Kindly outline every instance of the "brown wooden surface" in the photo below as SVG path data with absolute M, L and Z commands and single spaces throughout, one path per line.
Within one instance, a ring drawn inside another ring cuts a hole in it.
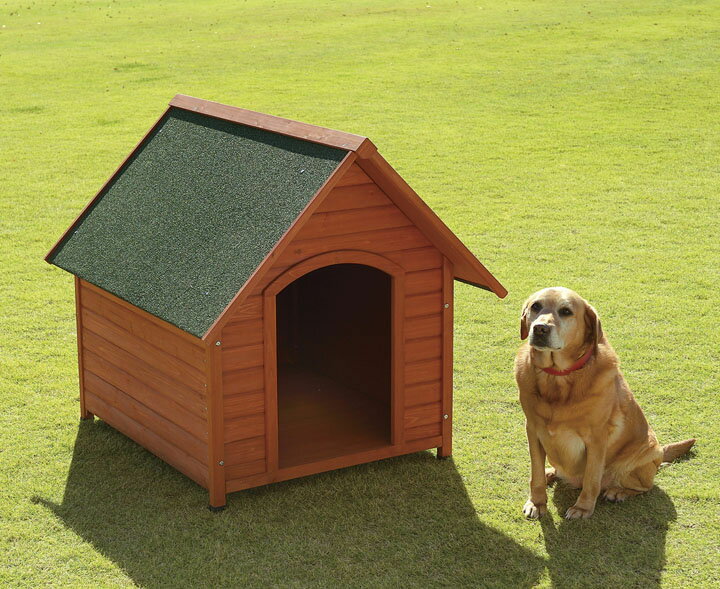
M 257 344 L 262 344 L 263 340 L 263 332 L 264 328 L 262 320 L 262 314 L 258 314 L 256 319 L 248 319 L 240 321 L 230 321 L 223 330 L 220 338 L 226 348 L 231 349 Z
M 372 231 L 402 227 L 411 225 L 409 219 L 398 210 L 393 204 L 387 206 L 383 206 L 315 213 L 303 228 L 302 233 L 303 239 L 325 238 L 335 235 L 344 235 L 367 231 Z
M 443 308 L 442 291 L 439 290 L 434 292 L 411 296 L 407 297 L 405 305 L 405 317 L 409 318 L 432 315 L 441 313 Z
M 326 199 L 316 212 L 321 213 L 363 209 L 370 207 L 394 206 L 392 202 L 373 182 L 366 184 L 338 187 L 333 190 L 332 196 Z
M 283 383 L 279 390 L 278 403 L 281 409 L 279 423 L 279 467 L 283 468 L 316 462 L 373 448 L 391 445 L 390 430 L 390 407 L 368 395 L 361 395 L 332 379 L 309 372 L 295 370 L 283 372 Z
M 261 367 L 263 364 L 263 344 L 259 343 L 235 348 L 223 349 L 222 356 L 222 362 L 223 370 L 231 371 L 240 370 L 256 367 Z
M 406 340 L 425 338 L 436 336 L 440 336 L 442 332 L 442 314 L 436 311 L 436 314 L 409 318 L 405 320 L 405 336 Z
M 266 472 L 266 463 L 265 459 L 261 459 L 248 462 L 245 462 L 233 465 L 226 465 L 225 470 L 227 482 L 229 492 L 233 480 L 238 479 L 242 479 Z
M 197 410 L 198 405 L 204 401 L 205 389 L 193 388 L 179 381 L 164 373 L 161 368 L 149 364 L 103 338 L 99 335 L 84 328 L 82 337 L 86 354 L 91 352 L 126 372 L 152 389 L 172 395 L 176 401 L 191 411 Z
M 240 440 L 265 435 L 265 414 L 263 412 L 224 420 L 224 439 L 226 443 L 231 443 Z
M 195 459 L 182 449 L 168 442 L 156 433 L 131 418 L 121 411 L 108 404 L 101 398 L 91 393 L 87 393 L 86 402 L 89 410 L 113 427 L 145 448 L 202 486 L 207 488 L 207 466 Z
M 414 272 L 408 272 L 406 279 L 406 292 L 408 296 L 412 296 L 436 292 L 442 284 L 442 268 L 433 269 Z
M 276 295 L 292 282 L 314 270 L 335 264 L 359 264 L 376 268 L 392 276 L 404 276 L 404 270 L 398 265 L 384 257 L 370 252 L 355 250 L 337 250 L 314 256 L 290 268 L 268 286 L 263 292 L 266 299 Z M 265 316 L 267 326 L 267 312 Z
M 82 311 L 82 320 L 84 328 L 95 333 L 149 365 L 162 368 L 163 373 L 177 381 L 186 384 L 194 390 L 199 390 L 205 385 L 205 376 L 203 372 L 176 357 L 158 348 L 92 311 L 84 307 Z
M 441 436 L 441 430 L 442 428 L 440 422 L 435 422 L 405 430 L 405 436 L 407 441 L 412 441 L 418 439 L 423 439 L 436 436 Z
M 405 401 L 406 407 L 411 407 L 417 405 L 427 404 L 436 401 L 442 400 L 442 381 L 438 380 L 406 386 L 405 391 Z
M 205 377 L 207 384 L 207 402 L 208 442 L 207 449 L 209 502 L 211 507 L 220 507 L 225 505 L 226 501 L 225 461 L 224 416 L 222 370 L 222 354 L 221 347 L 211 343 L 206 350 L 206 372 Z
M 400 265 L 393 275 L 392 288 L 392 314 L 391 381 L 392 392 L 391 399 L 391 418 L 392 422 L 391 439 L 393 446 L 403 445 L 405 440 L 403 426 L 405 407 L 405 375 L 404 368 L 406 364 L 404 344 L 406 336 L 406 322 L 404 310 L 407 298 L 406 291 L 406 275 L 404 271 L 400 273 Z
M 405 408 L 440 402 L 440 372 L 439 368 L 442 346 L 439 331 L 441 324 L 442 255 L 412 225 L 398 228 L 306 238 L 303 228 L 271 268 L 267 269 L 261 282 L 232 313 L 222 332 L 223 345 L 229 357 L 235 349 L 239 354 L 235 362 L 245 362 L 239 358 L 257 359 L 257 350 L 251 349 L 266 338 L 276 336 L 275 327 L 270 322 L 262 323 L 263 312 L 258 303 L 261 293 L 276 293 L 311 270 L 331 264 L 351 261 L 373 265 L 373 261 L 360 259 L 356 250 L 366 248 L 370 258 L 378 253 L 397 266 L 393 271 L 409 271 L 415 296 L 406 296 L 405 280 L 396 284 L 396 292 L 393 330 L 406 345 L 400 345 L 393 356 L 394 370 L 393 390 L 401 391 L 393 398 L 391 418 L 395 435 L 394 444 L 404 447 Z M 225 373 L 226 429 L 232 418 L 264 413 L 266 428 L 278 426 L 276 408 L 265 413 L 265 405 L 277 398 L 272 383 L 261 400 L 262 382 L 275 377 L 272 370 L 265 370 L 264 378 L 253 368 Z M 259 459 L 255 453 L 234 451 L 236 441 L 226 444 L 226 461 L 235 474 L 228 474 L 228 489 L 245 486 L 236 480 L 244 472 L 248 478 L 256 481 L 272 479 L 285 469 L 268 464 L 267 473 L 249 474 L 259 468 L 267 454 L 270 462 L 277 451 L 272 448 L 272 436 L 268 436 L 266 451 Z M 361 212 L 356 209 L 348 209 L 349 196 L 367 177 L 356 166 L 348 171 L 349 181 L 338 180 L 338 185 L 344 184 L 345 188 L 332 190 L 318 210 Z M 410 379 L 435 378 L 435 381 L 404 385 L 406 361 L 412 363 L 409 368 Z M 406 339 L 405 324 L 409 320 L 415 321 L 414 333 L 420 339 Z M 270 366 L 274 365 L 276 350 L 274 344 L 265 347 L 265 357 L 270 354 Z M 370 203 L 376 203 L 383 198 L 374 187 Z M 240 435 L 240 422 L 236 422 L 236 435 Z M 350 246 L 352 253 L 337 252 Z M 275 312 L 274 307 L 264 315 Z M 427 333 L 437 334 L 428 338 Z
M 187 363 L 201 371 L 204 370 L 204 353 L 199 338 L 194 338 L 190 341 L 184 331 L 181 335 L 168 325 L 161 325 L 145 317 L 137 308 L 122 301 L 116 297 L 93 286 L 83 282 L 81 292 L 82 292 L 83 306 L 151 345 Z
M 376 150 L 368 158 L 358 158 L 358 164 L 433 243 L 440 250 L 453 262 L 455 276 L 466 282 L 487 288 L 502 298 L 507 294 L 506 290 L 466 247 L 459 239 L 422 200 L 405 181 L 384 159 Z
M 272 473 L 267 473 L 251 476 L 239 475 L 243 478 L 228 479 L 227 486 L 228 492 L 233 492 L 271 483 L 278 482 L 300 477 L 384 459 L 429 449 L 437 447 L 441 442 L 441 437 L 437 435 L 426 438 L 420 438 L 395 446 L 386 446 L 352 454 L 278 470 Z
M 264 459 L 266 455 L 266 440 L 264 435 L 258 437 L 245 439 L 230 443 L 225 445 L 225 457 L 226 465 L 237 465 Z
M 232 396 L 255 391 L 264 387 L 263 367 L 257 367 L 249 369 L 229 372 L 224 372 L 222 376 L 224 394 L 228 396 Z
M 262 389 L 250 392 L 236 395 L 226 395 L 224 398 L 224 412 L 226 420 L 231 420 L 235 418 L 264 412 L 265 404 L 265 391 Z
M 265 344 L 264 353 L 265 410 L 265 420 L 266 434 L 265 439 L 266 461 L 266 468 L 268 473 L 272 474 L 276 473 L 279 467 L 279 426 L 278 403 L 278 363 L 276 309 L 276 295 L 280 290 L 270 292 L 266 290 L 263 294 L 264 340 Z
M 99 356 L 88 349 L 85 354 L 86 360 L 84 367 L 86 371 L 100 378 L 149 408 L 159 415 L 171 421 L 200 440 L 207 440 L 207 423 L 204 399 L 198 396 L 194 398 L 192 404 L 187 403 L 181 404 L 171 390 L 158 391 L 152 388 L 108 360 Z
M 339 180 L 336 185 L 338 187 L 352 186 L 373 183 L 369 177 L 357 164 L 353 164 Z
M 106 404 L 121 412 L 129 418 L 161 437 L 165 441 L 191 456 L 200 463 L 207 463 L 207 443 L 191 434 L 174 423 L 155 412 L 129 395 L 86 370 L 85 375 L 86 389 Z M 97 414 L 102 418 L 103 414 Z
M 392 441 L 400 448 L 408 447 L 403 436 L 408 435 L 412 445 L 430 439 L 440 445 L 442 388 L 443 256 L 412 225 L 403 227 L 305 238 L 306 233 L 301 229 L 272 267 L 266 271 L 262 281 L 235 310 L 222 333 L 223 346 L 229 345 L 228 356 L 237 351 L 237 358 L 227 360 L 243 367 L 258 361 L 256 346 L 268 337 L 276 337 L 275 326 L 263 321 L 263 312 L 258 302 L 263 288 L 265 293 L 278 292 L 314 268 L 347 261 L 358 253 L 337 253 L 349 244 L 351 249 L 367 247 L 370 254 L 380 254 L 404 270 L 403 293 L 397 300 L 394 329 L 406 343 L 394 357 L 396 386 L 401 391 L 396 400 L 402 405 L 392 411 L 396 439 Z M 330 443 L 335 449 L 303 451 L 289 461 L 312 461 L 287 469 L 278 464 L 261 473 L 266 457 L 277 453 L 269 436 L 261 456 L 257 450 L 257 443 L 243 450 L 237 444 L 246 440 L 233 441 L 226 443 L 226 461 L 233 470 L 226 473 L 228 490 L 244 488 L 272 480 L 284 480 L 291 473 L 319 472 L 329 464 L 351 464 L 342 457 L 324 459 L 322 454 L 336 452 L 342 444 Z M 253 428 L 243 435 L 242 419 L 229 425 L 236 418 L 264 415 L 266 430 L 271 423 L 277 428 L 277 409 L 265 413 L 265 405 L 277 398 L 274 390 L 265 390 L 265 398 L 261 399 L 262 383 L 269 378 L 254 367 L 225 373 L 226 393 L 226 431 L 231 436 L 252 435 L 258 431 L 258 417 L 248 419 Z M 363 209 L 348 209 L 352 193 L 358 186 L 351 182 L 344 189 L 331 191 L 322 204 L 323 210 L 359 212 Z M 275 363 L 275 343 L 264 347 L 263 366 L 270 350 L 271 363 Z M 321 427 L 312 431 L 315 437 L 323 435 Z M 376 449 L 372 455 L 380 457 L 386 455 Z M 362 174 L 355 173 L 355 179 L 364 180 Z M 354 455 L 369 456 L 366 451 Z M 261 440 L 260 435 L 248 439 Z M 345 451 L 352 453 L 354 449 L 347 447 Z M 272 281 L 273 289 L 266 290 Z M 334 233 L 334 228 L 324 233 Z
M 449 416 L 442 420 L 442 433 L 443 441 L 442 446 L 438 448 L 438 456 L 445 457 L 452 455 L 453 379 L 453 343 L 454 321 L 454 272 L 451 261 L 446 259 L 443 265 L 443 296 L 446 306 L 443 312 L 443 354 L 442 359 L 443 363 L 442 374 L 442 414 Z
M 441 267 L 443 258 L 442 254 L 435 248 L 431 246 L 427 247 L 412 247 L 409 243 L 405 243 L 403 248 L 396 251 L 391 250 L 383 251 L 383 255 L 394 261 L 403 267 L 408 273 L 418 271 L 435 269 Z
M 197 392 L 168 386 L 166 381 L 155 378 L 148 378 L 146 373 L 142 372 L 146 366 L 123 363 L 117 356 L 99 355 L 91 349 L 84 349 L 84 368 L 90 371 L 119 388 L 127 392 L 160 413 L 174 419 L 178 419 L 178 423 L 186 429 L 194 433 L 199 429 L 206 432 L 206 409 L 204 396 Z
M 406 362 L 413 363 L 423 360 L 438 358 L 442 357 L 442 339 L 436 336 L 406 340 L 404 349 Z
M 82 296 L 80 280 L 78 277 L 74 277 L 76 317 L 76 334 L 78 358 L 78 377 L 79 385 L 80 415 L 81 419 L 93 419 L 93 414 L 87 410 L 85 402 L 84 372 L 83 368 L 84 364 L 84 350 L 82 340 Z
M 357 150 L 362 148 L 364 144 L 368 142 L 367 138 L 361 136 L 283 118 L 184 95 L 178 94 L 169 102 L 171 106 L 242 124 L 293 137 L 338 148 L 349 150 Z
M 409 385 L 438 380 L 442 378 L 442 358 L 426 360 L 410 363 L 405 364 L 405 385 Z
M 83 289 L 83 298 L 87 306 L 118 325 L 123 326 L 136 335 L 145 339 L 159 347 L 173 353 L 179 357 L 188 354 L 187 362 L 194 365 L 198 362 L 204 362 L 204 346 L 200 339 L 165 321 L 88 282 L 81 280 L 81 285 Z M 189 345 L 182 346 L 177 340 L 182 340 Z M 161 328 L 153 330 L 151 325 Z M 102 311 L 97 311 L 98 304 Z M 100 296 L 95 298 L 93 294 Z
M 305 238 L 303 231 L 298 235 L 298 239 L 292 242 L 282 259 L 283 265 L 289 266 L 315 255 L 337 250 L 348 249 L 366 251 L 384 255 L 391 260 L 391 252 L 402 252 L 403 250 L 421 248 L 430 246 L 429 242 L 413 225 L 395 228 L 368 231 L 362 230 L 352 234 L 328 236 L 310 239 Z
M 84 388 L 88 396 L 88 404 L 99 417 L 202 485 L 208 488 L 209 436 L 205 372 L 207 367 L 200 340 L 83 281 L 78 280 L 81 326 L 82 364 Z
M 435 402 L 430 404 L 418 405 L 406 409 L 405 414 L 405 420 L 404 425 L 406 429 L 411 429 L 420 426 L 439 423 L 442 416 L 441 409 L 442 411 L 441 402 Z
M 247 321 L 251 320 L 255 320 L 262 316 L 262 309 L 263 301 L 261 295 L 256 295 L 245 298 L 247 299 L 233 311 L 233 315 L 230 323 Z

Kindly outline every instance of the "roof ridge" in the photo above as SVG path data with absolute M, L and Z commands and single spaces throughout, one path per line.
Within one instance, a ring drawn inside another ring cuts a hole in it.
M 177 94 L 170 102 L 170 106 L 241 124 L 319 144 L 356 152 L 369 143 L 367 137 L 288 119 L 181 94 Z

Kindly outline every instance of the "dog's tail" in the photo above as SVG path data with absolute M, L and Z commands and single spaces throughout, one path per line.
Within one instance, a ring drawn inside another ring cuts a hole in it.
M 684 441 L 668 444 L 663 447 L 663 461 L 667 463 L 671 462 L 683 455 L 693 446 L 696 440 L 694 439 L 689 439 Z

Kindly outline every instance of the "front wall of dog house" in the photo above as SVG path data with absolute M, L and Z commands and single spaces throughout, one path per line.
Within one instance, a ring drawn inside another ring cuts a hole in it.
M 363 250 L 382 255 L 405 269 L 404 332 L 404 441 L 418 447 L 427 439 L 427 448 L 438 446 L 441 434 L 449 435 L 449 421 L 443 422 L 443 414 L 450 412 L 447 390 L 443 406 L 444 391 L 449 385 L 447 366 L 451 360 L 443 327 L 452 313 L 443 306 L 452 303 L 452 282 L 443 270 L 443 256 L 356 163 L 349 170 L 288 247 L 260 285 L 235 312 L 222 331 L 222 383 L 224 410 L 225 474 L 228 490 L 244 486 L 233 482 L 266 472 L 265 405 L 263 356 L 263 289 L 292 265 L 319 254 L 340 250 Z M 445 332 L 447 339 L 453 330 L 451 325 Z M 443 364 L 443 353 L 448 361 Z

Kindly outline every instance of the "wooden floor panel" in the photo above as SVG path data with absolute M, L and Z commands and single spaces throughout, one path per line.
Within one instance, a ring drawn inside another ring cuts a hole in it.
M 390 406 L 364 394 L 352 390 L 326 377 L 286 366 L 279 371 L 278 392 L 279 436 L 279 466 L 283 468 L 300 465 L 390 445 Z

